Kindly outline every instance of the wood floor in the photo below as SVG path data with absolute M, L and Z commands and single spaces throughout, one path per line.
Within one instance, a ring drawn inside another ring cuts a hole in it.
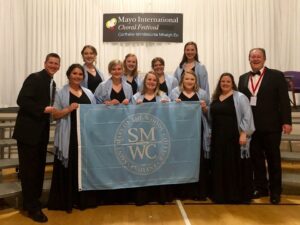
M 75 210 L 70 214 L 63 211 L 49 211 L 46 209 L 43 210 L 48 217 L 48 225 L 131 225 L 148 225 L 152 224 L 159 225 L 200 225 L 204 224 L 219 225 L 262 225 L 266 224 L 279 225 L 300 225 L 300 196 L 283 196 L 282 201 L 280 205 L 270 205 L 267 198 L 262 198 L 254 201 L 249 205 L 220 205 L 212 204 L 210 201 L 202 202 L 191 201 L 177 202 L 167 205 L 160 205 L 152 204 L 144 206 L 125 205 L 100 206 L 93 209 L 88 209 L 83 211 Z M 0 209 L 0 225 L 27 225 L 35 223 L 24 215 L 19 210 L 11 208 Z M 182 210 L 178 207 L 182 204 Z

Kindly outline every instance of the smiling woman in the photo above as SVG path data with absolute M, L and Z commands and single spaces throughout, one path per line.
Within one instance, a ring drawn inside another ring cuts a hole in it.
M 141 85 L 141 81 L 138 75 L 138 63 L 137 56 L 134 54 L 130 53 L 126 55 L 124 60 L 123 62 L 124 70 L 124 74 L 123 79 L 127 81 L 127 83 L 131 85 L 132 89 L 133 95 L 139 90 Z
M 135 104 L 139 104 L 147 102 L 166 102 L 170 101 L 169 97 L 164 92 L 159 89 L 160 84 L 159 83 L 159 78 L 157 74 L 153 71 L 149 71 L 145 76 L 143 83 L 143 86 L 141 91 L 136 93 L 132 98 L 132 102 Z
M 165 62 L 163 58 L 159 57 L 154 57 L 156 58 L 152 59 L 151 66 L 154 71 L 158 76 L 159 80 L 159 89 L 164 92 L 169 96 L 172 90 L 173 89 L 178 86 L 178 82 L 176 78 L 173 76 L 165 74 L 164 70 L 165 66 Z
M 237 87 L 234 81 L 233 75 L 229 73 L 223 73 L 220 77 L 219 81 L 213 96 L 213 100 L 210 107 L 210 117 L 212 122 L 211 147 L 211 170 L 212 182 L 211 197 L 214 202 L 219 203 L 246 203 L 251 201 L 252 195 L 252 184 L 253 180 L 252 165 L 250 157 L 249 148 L 250 137 L 254 131 L 254 125 L 252 113 L 248 98 L 242 93 L 237 91 Z
M 184 49 L 184 53 L 182 57 L 182 59 L 174 74 L 178 81 L 179 82 L 183 73 L 184 73 L 184 70 L 192 70 L 196 73 L 198 83 L 201 88 L 207 92 L 208 96 L 210 95 L 209 91 L 208 76 L 206 68 L 199 60 L 197 43 L 190 41 L 185 44 Z
M 93 93 L 97 87 L 104 79 L 103 73 L 95 66 L 96 64 L 97 51 L 95 47 L 90 45 L 85 45 L 82 50 L 81 53 L 84 63 L 83 67 L 84 69 L 84 77 L 81 83 L 83 87 L 88 87 L 86 88 L 90 89 Z
M 80 104 L 95 104 L 96 102 L 92 93 L 89 89 L 85 88 L 80 85 L 85 76 L 83 67 L 79 64 L 72 64 L 68 69 L 66 73 L 69 81 L 57 94 L 54 105 L 57 109 L 53 114 L 53 118 L 57 120 L 55 134 L 55 156 L 51 186 L 49 197 L 48 208 L 56 210 L 64 210 L 71 212 L 74 204 L 81 208 L 85 208 L 96 205 L 94 196 L 89 193 L 83 193 L 78 191 L 78 185 L 76 184 L 78 179 L 77 174 L 78 168 L 77 159 L 78 155 L 76 110 Z
M 123 74 L 123 65 L 121 61 L 119 60 L 113 60 L 109 63 L 108 68 L 108 70 L 111 75 L 111 77 L 107 80 L 99 85 L 95 91 L 95 96 L 97 100 L 97 103 L 111 105 L 116 105 L 121 103 L 126 105 L 129 104 L 130 100 L 132 96 L 132 89 L 130 85 L 122 78 Z

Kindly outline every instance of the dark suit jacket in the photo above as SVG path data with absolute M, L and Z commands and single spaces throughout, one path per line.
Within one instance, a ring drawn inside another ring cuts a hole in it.
M 29 75 L 24 82 L 18 97 L 17 102 L 20 108 L 17 117 L 13 137 L 14 138 L 23 143 L 31 145 L 36 145 L 40 140 L 43 131 L 48 132 L 48 140 L 49 138 L 49 126 L 50 122 L 49 118 L 49 114 L 44 113 L 45 107 L 50 105 L 50 84 L 51 78 L 45 70 L 42 71 L 35 73 Z
M 257 102 L 256 106 L 252 106 L 253 115 L 254 117 L 255 127 L 257 131 L 275 132 L 282 131 L 282 124 L 291 124 L 291 108 L 288 93 L 287 83 L 286 82 L 283 73 L 277 70 L 266 68 L 264 76 L 262 80 L 261 85 L 257 94 Z M 239 80 L 238 89 L 247 96 L 250 101 L 251 93 L 248 88 L 248 83 L 250 74 L 249 72 L 242 75 Z

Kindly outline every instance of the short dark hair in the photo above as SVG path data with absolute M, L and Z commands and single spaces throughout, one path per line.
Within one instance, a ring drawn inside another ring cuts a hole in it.
M 152 59 L 151 64 L 152 70 L 154 68 L 154 64 L 158 61 L 164 66 L 165 66 L 165 63 L 163 58 L 159 57 L 156 57 Z
M 84 69 L 82 65 L 77 63 L 70 65 L 66 72 L 66 74 L 68 78 L 68 80 L 70 76 L 72 71 L 76 68 L 78 68 L 82 71 L 83 75 L 83 79 L 85 78 Z
M 53 58 L 58 58 L 60 61 L 60 56 L 56 53 L 51 53 L 47 54 L 45 61 L 46 62 L 50 59 L 48 58 L 55 57 Z

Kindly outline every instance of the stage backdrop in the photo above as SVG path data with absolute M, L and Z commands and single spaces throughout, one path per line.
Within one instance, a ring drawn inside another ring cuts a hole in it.
M 99 105 L 80 105 L 77 116 L 78 125 L 79 165 L 79 190 L 97 190 L 127 188 L 134 187 L 167 184 L 185 183 L 198 181 L 199 174 L 200 152 L 200 145 L 201 109 L 198 103 L 194 103 L 167 103 L 163 104 L 151 103 L 136 105 L 130 105 L 126 106 L 122 105 L 113 106 Z

